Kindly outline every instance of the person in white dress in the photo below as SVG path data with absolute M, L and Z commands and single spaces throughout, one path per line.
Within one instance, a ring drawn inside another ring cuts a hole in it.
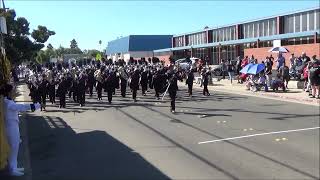
M 12 85 L 7 84 L 2 88 L 1 93 L 4 97 L 4 102 L 5 122 L 5 126 L 7 139 L 10 147 L 10 151 L 8 159 L 8 166 L 9 174 L 13 176 L 23 176 L 24 174 L 24 168 L 18 168 L 17 166 L 18 162 L 17 161 L 19 149 L 20 140 L 19 121 L 18 113 L 21 112 L 25 112 L 29 110 L 34 111 L 40 108 L 40 104 L 39 103 L 35 104 L 17 104 L 14 100 L 13 102 L 12 98 L 14 94 L 14 90 Z

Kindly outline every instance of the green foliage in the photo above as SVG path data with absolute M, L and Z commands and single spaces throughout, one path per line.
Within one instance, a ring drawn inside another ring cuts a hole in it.
M 55 34 L 54 31 L 50 31 L 44 26 L 38 26 L 38 29 L 33 31 L 30 35 L 36 40 L 33 43 L 29 38 L 30 32 L 29 23 L 27 19 L 23 17 L 16 18 L 16 14 L 15 10 L 11 9 L 5 11 L 2 9 L 0 9 L 0 16 L 6 17 L 7 30 L 8 34 L 4 35 L 4 41 L 6 52 L 8 58 L 12 64 L 18 64 L 23 61 L 27 61 L 34 60 L 38 56 L 38 52 L 44 47 L 44 43 L 48 40 L 49 37 Z
M 76 40 L 74 39 L 73 38 L 70 42 L 70 47 L 71 49 L 75 49 L 78 48 L 78 45 Z
M 39 24 L 38 29 L 34 30 L 31 35 L 34 40 L 38 43 L 44 43 L 48 40 L 50 36 L 55 35 L 55 32 L 53 31 L 48 30 L 45 26 L 40 26 Z

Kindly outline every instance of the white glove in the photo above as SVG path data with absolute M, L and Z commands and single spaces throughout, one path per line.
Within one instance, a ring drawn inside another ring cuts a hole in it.
M 41 104 L 37 103 L 35 103 L 34 106 L 35 106 L 35 110 L 37 110 L 41 108 Z

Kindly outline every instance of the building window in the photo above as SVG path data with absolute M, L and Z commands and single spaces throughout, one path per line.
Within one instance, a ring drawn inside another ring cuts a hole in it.
M 313 13 L 309 13 L 308 16 L 309 14 L 309 30 L 312 30 L 310 31 L 315 30 L 315 22 L 316 24 L 315 17 L 316 13 L 315 12 L 317 11 L 313 11 Z
M 258 26 L 258 22 L 257 22 L 253 23 L 254 28 L 253 26 L 253 37 L 258 37 L 258 29 L 259 31 Z
M 308 25 L 307 27 L 308 17 L 307 19 L 308 13 L 306 12 L 301 14 L 302 18 L 301 17 L 302 21 L 301 23 L 302 29 L 302 31 L 308 31 Z
M 316 20 L 315 18 L 316 26 L 316 30 L 320 30 L 320 10 L 316 10 Z
M 268 21 L 264 21 L 264 36 L 269 36 L 269 31 L 268 33 L 269 28 L 269 24 Z

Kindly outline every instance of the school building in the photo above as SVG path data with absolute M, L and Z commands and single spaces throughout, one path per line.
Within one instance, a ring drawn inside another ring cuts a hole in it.
M 143 57 L 154 57 L 153 50 L 158 49 L 168 48 L 172 46 L 171 45 L 172 35 L 130 35 L 125 37 L 124 37 L 108 42 L 108 44 L 106 50 L 106 54 L 108 59 L 113 59 L 111 60 L 116 61 L 119 59 L 124 59 L 125 61 L 129 61 L 130 57 L 131 57 L 135 59 L 139 59 Z
M 268 50 L 274 46 L 284 46 L 291 52 L 285 54 L 286 60 L 288 60 L 291 53 L 293 53 L 297 56 L 300 56 L 303 51 L 310 57 L 315 54 L 319 59 L 320 53 L 320 40 L 319 36 L 320 32 L 320 11 L 319 7 L 315 7 L 298 11 L 256 19 L 250 21 L 240 22 L 219 27 L 211 28 L 207 28 L 197 31 L 185 33 L 173 36 L 171 42 L 171 47 L 169 48 L 154 50 L 153 52 L 155 56 L 162 60 L 168 61 L 170 55 L 172 55 L 176 58 L 181 58 L 189 56 L 203 59 L 208 56 L 211 64 L 216 64 L 220 63 L 221 59 L 227 60 L 230 59 L 232 60 L 239 56 L 243 57 L 252 55 L 260 61 L 271 54 Z M 273 55 L 275 58 L 276 54 Z

